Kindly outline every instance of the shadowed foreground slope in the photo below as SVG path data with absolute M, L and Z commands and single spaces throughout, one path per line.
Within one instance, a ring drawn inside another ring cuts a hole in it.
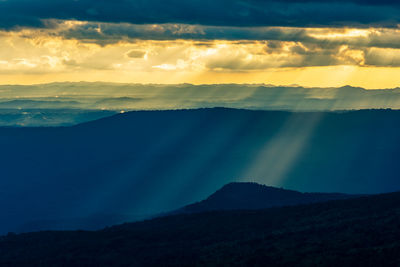
M 15 264 L 31 266 L 40 265 L 50 266 L 75 265 L 93 266 L 98 265 L 165 266 L 221 265 L 272 266 L 286 265 L 307 266 L 313 265 L 324 266 L 398 266 L 400 259 L 400 192 L 381 195 L 291 207 L 275 208 L 258 211 L 218 211 L 206 213 L 176 215 L 147 221 L 117 226 L 94 232 L 77 231 L 71 232 L 42 232 L 17 235 L 9 235 L 0 239 L 0 265 Z

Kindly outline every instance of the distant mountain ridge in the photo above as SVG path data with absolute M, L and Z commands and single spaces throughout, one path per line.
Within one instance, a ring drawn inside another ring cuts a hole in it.
M 291 206 L 336 200 L 346 199 L 358 197 L 362 195 L 355 195 L 336 193 L 304 193 L 297 191 L 273 187 L 250 182 L 233 182 L 224 186 L 206 199 L 202 201 L 188 205 L 173 212 L 174 213 L 193 213 L 218 210 L 254 210 L 275 207 Z
M 139 110 L 173 110 L 221 107 L 254 110 L 318 111 L 333 111 L 375 109 L 400 109 L 400 88 L 369 90 L 360 87 L 346 86 L 334 88 L 307 88 L 296 85 L 288 86 L 276 86 L 264 84 L 217 84 L 203 85 L 181 84 L 172 85 L 152 84 L 137 84 L 95 83 L 79 82 L 77 83 L 56 83 L 36 85 L 0 85 L 0 127 L 5 126 L 22 127 L 65 126 L 74 125 L 110 115 L 117 112 Z M 96 112 L 97 116 L 77 116 L 77 111 L 81 113 Z M 65 110 L 60 114 L 59 109 Z M 37 110 L 34 114 L 30 110 Z
M 125 84 L 96 82 L 92 83 L 84 82 L 77 83 L 57 83 L 34 85 L 0 85 L 0 102 L 12 100 L 20 100 L 21 95 L 26 100 L 36 100 L 24 104 L 33 108 L 59 106 L 72 108 L 102 110 L 100 109 L 125 110 L 165 110 L 207 108 L 216 107 L 255 109 L 260 110 L 318 111 L 349 110 L 365 109 L 400 108 L 400 88 L 369 90 L 360 87 L 348 86 L 326 88 L 293 86 L 278 86 L 263 84 L 213 84 L 203 85 L 181 84 Z M 14 104 L 24 106 L 21 101 Z M 4 104 L 0 103 L 0 107 Z

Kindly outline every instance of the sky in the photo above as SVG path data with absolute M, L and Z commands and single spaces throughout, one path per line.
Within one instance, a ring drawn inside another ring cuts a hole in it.
M 247 0 L 188 0 L 184 1 L 172 0 L 61 0 L 57 1 L 43 0 L 0 0 L 0 84 L 33 84 L 72 81 L 173 84 L 185 83 L 200 84 L 239 83 L 253 84 L 296 85 L 308 87 L 336 87 L 348 85 L 372 89 L 395 88 L 400 84 L 400 2 L 385 0 L 341 0 L 333 1 L 311 0 Z

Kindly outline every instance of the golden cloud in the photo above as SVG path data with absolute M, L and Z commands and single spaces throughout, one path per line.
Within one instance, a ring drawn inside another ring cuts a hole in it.
M 51 21 L 53 27 L 38 29 L 22 29 L 0 33 L 0 73 L 1 83 L 28 83 L 64 80 L 99 80 L 129 82 L 151 82 L 170 83 L 190 82 L 194 83 L 237 82 L 271 82 L 281 84 L 299 83 L 304 85 L 329 86 L 336 86 L 351 82 L 355 85 L 371 86 L 372 77 L 359 74 L 369 72 L 374 69 L 397 75 L 400 64 L 399 29 L 296 28 L 268 27 L 251 28 L 213 27 L 190 25 L 138 25 L 101 23 L 70 21 Z M 397 86 L 397 79 L 388 76 L 384 85 Z M 319 73 L 330 73 L 315 77 Z M 217 39 L 225 35 L 226 39 Z M 319 77 L 328 77 L 325 81 Z M 343 70 L 349 72 L 344 76 Z

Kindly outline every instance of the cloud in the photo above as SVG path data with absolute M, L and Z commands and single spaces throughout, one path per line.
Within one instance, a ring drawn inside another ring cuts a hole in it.
M 306 85 L 313 84 L 341 85 L 349 79 L 354 79 L 352 85 L 374 86 L 378 83 L 394 85 L 398 85 L 396 67 L 400 67 L 400 30 L 396 28 L 328 28 L 214 26 L 183 24 L 138 24 L 93 22 L 70 20 L 47 20 L 42 22 L 50 26 L 43 28 L 21 28 L 0 32 L 0 74 L 3 83 L 14 83 L 21 80 L 17 75 L 25 75 L 26 80 L 33 79 L 37 82 L 59 80 L 85 80 L 96 81 L 105 79 L 134 82 L 148 82 L 161 81 L 166 83 L 187 82 L 221 82 L 218 80 L 240 82 L 267 81 L 274 78 L 281 84 L 301 83 Z M 390 73 L 390 79 L 386 78 L 375 73 Z M 320 75 L 324 68 L 329 75 Z M 301 72 L 314 73 L 305 75 L 297 74 Z M 392 68 L 381 72 L 382 67 Z M 316 69 L 307 71 L 308 66 Z M 376 80 L 373 84 L 369 85 L 372 80 Z M 284 71 L 289 77 L 283 76 Z M 375 70 L 369 73 L 367 69 Z
M 123 22 L 137 24 L 158 24 L 169 23 L 224 26 L 287 26 L 298 27 L 321 26 L 365 26 L 396 27 L 400 22 L 400 5 L 398 1 L 359 0 L 339 0 L 335 1 L 309 0 L 226 0 L 189 0 L 185 1 L 177 0 L 116 0 L 112 1 L 100 0 L 8 0 L 0 2 L 0 8 L 2 15 L 0 19 L 0 27 L 6 29 L 17 27 L 50 27 L 42 21 L 48 19 L 61 19 L 65 20 L 74 19 L 84 21 L 107 22 L 118 23 Z
M 362 50 L 354 50 L 348 47 L 340 46 L 335 46 L 327 48 L 320 47 L 319 45 L 307 45 L 297 42 L 269 42 L 262 48 L 260 44 L 256 45 L 234 45 L 234 48 L 228 49 L 221 49 L 213 57 L 209 57 L 206 61 L 206 67 L 211 70 L 224 71 L 238 71 L 261 70 L 271 68 L 283 68 L 292 67 L 297 68 L 302 67 L 344 65 L 363 65 L 364 59 Z
M 374 28 L 361 29 L 353 28 L 305 28 L 283 27 L 245 27 L 217 26 L 192 25 L 182 24 L 138 24 L 116 23 L 103 23 L 68 21 L 49 21 L 48 24 L 52 25 L 52 29 L 42 29 L 41 33 L 73 40 L 78 40 L 85 43 L 93 43 L 101 45 L 115 44 L 121 42 L 134 42 L 138 40 L 188 40 L 205 41 L 204 44 L 211 40 L 225 40 L 242 42 L 247 41 L 269 41 L 268 46 L 272 51 L 278 48 L 272 46 L 281 46 L 280 42 L 300 42 L 307 46 L 316 45 L 329 49 L 343 45 L 360 48 L 365 47 L 396 48 L 400 48 L 400 29 Z M 35 38 L 39 33 L 32 29 L 30 35 L 26 30 L 22 30 L 27 38 Z
M 394 67 L 400 67 L 400 51 L 396 49 L 382 49 L 375 48 L 368 50 L 365 54 L 365 65 L 371 66 Z
M 143 58 L 145 56 L 146 52 L 141 50 L 130 50 L 126 55 L 130 58 Z
M 370 47 L 365 47 L 363 42 L 355 43 L 354 38 L 368 38 L 369 30 L 364 30 L 354 37 L 354 31 L 335 29 L 321 33 L 318 29 L 310 28 L 268 28 L 258 29 L 254 31 L 262 31 L 269 40 L 224 40 L 190 39 L 152 40 L 130 39 L 124 33 L 127 28 L 137 32 L 136 26 L 140 28 L 153 29 L 151 34 L 164 34 L 167 27 L 169 36 L 173 32 L 185 33 L 200 32 L 207 35 L 207 29 L 188 25 L 136 25 L 125 26 L 121 29 L 114 25 L 120 31 L 107 34 L 102 24 L 67 21 L 52 29 L 40 30 L 24 30 L 3 33 L 0 37 L 0 46 L 5 48 L 0 51 L 0 59 L 8 64 L 0 64 L 0 73 L 55 73 L 69 72 L 86 70 L 94 73 L 98 70 L 117 70 L 125 72 L 145 72 L 150 73 L 156 70 L 175 72 L 186 71 L 194 73 L 213 72 L 240 72 L 263 71 L 272 68 L 293 68 L 346 65 L 361 66 L 381 66 L 386 63 L 390 66 L 397 66 L 397 59 L 390 59 L 390 52 L 398 49 L 389 49 L 383 48 L 375 51 Z M 82 32 L 83 28 L 91 33 L 73 37 L 69 35 L 72 30 Z M 380 60 L 376 51 L 387 54 Z M 338 40 L 329 40 L 330 36 L 338 36 Z

